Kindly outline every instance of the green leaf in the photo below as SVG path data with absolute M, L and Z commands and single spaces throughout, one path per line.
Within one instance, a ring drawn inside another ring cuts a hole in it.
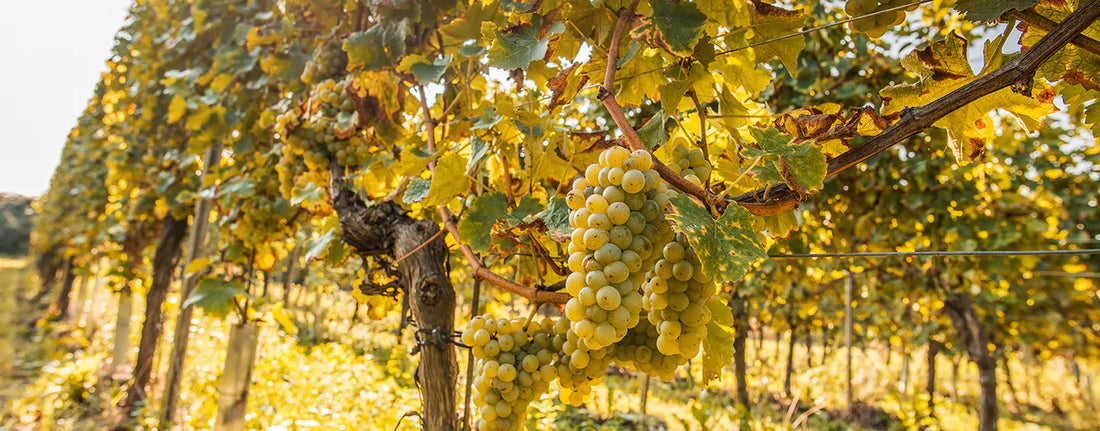
M 752 2 L 756 9 L 752 19 L 753 38 L 752 42 L 757 43 L 788 35 L 797 32 L 805 23 L 806 15 L 799 11 L 793 11 L 780 8 L 756 0 Z M 802 35 L 759 45 L 754 48 L 757 61 L 765 62 L 777 57 L 789 71 L 799 70 L 797 62 L 799 53 L 806 47 L 805 39 Z
M 310 181 L 305 188 L 297 189 L 294 192 L 291 198 L 290 204 L 296 206 L 305 201 L 314 201 L 323 198 L 324 194 L 323 190 L 314 183 Z
M 791 144 L 792 135 L 781 134 L 776 128 L 761 129 L 753 127 L 749 129 L 759 148 L 747 145 L 742 150 L 743 156 L 748 159 L 760 159 L 752 171 L 758 180 L 767 183 L 783 182 L 802 195 L 822 188 L 827 169 L 827 160 L 823 153 L 810 142 L 795 145 Z
M 706 16 L 698 9 L 694 3 L 684 1 L 671 4 L 668 0 L 650 0 L 653 10 L 653 21 L 661 32 L 662 37 L 674 53 L 689 54 L 697 42 L 703 34 L 703 26 L 706 22 Z
M 431 181 L 420 178 L 413 178 L 406 187 L 406 190 L 402 198 L 405 203 L 408 204 L 416 203 L 421 201 L 428 195 L 431 185 Z
M 366 31 L 355 33 L 348 37 L 343 46 L 344 51 L 348 53 L 349 69 L 361 68 L 365 70 L 378 70 L 387 66 L 395 65 L 405 52 L 405 40 L 408 29 L 408 19 L 403 19 L 399 21 L 383 21 L 376 24 Z
M 429 191 L 422 203 L 425 206 L 436 206 L 449 204 L 458 196 L 469 190 L 470 182 L 465 173 L 467 163 L 464 157 L 458 154 L 449 154 L 438 159 L 435 168 Z
M 472 250 L 478 253 L 486 253 L 490 250 L 491 238 L 490 232 L 493 225 L 499 220 L 508 217 L 507 200 L 505 195 L 495 191 L 483 195 L 477 198 L 466 213 L 458 223 L 459 233 L 463 241 L 470 246 Z
M 338 236 L 337 228 L 333 227 L 328 230 L 325 234 L 314 240 L 310 241 L 307 247 L 307 252 L 304 259 L 308 262 L 312 260 L 323 253 L 328 249 L 329 245 Z
M 211 276 L 202 278 L 181 307 L 197 306 L 212 314 L 223 317 L 227 314 L 233 305 L 234 298 L 239 295 L 246 295 L 239 281 L 226 281 L 218 277 Z
M 665 112 L 678 112 L 677 106 L 687 91 L 691 86 L 691 81 L 687 80 L 673 81 L 659 87 L 661 110 Z
M 666 143 L 668 139 L 666 128 L 666 124 L 668 117 L 663 110 L 658 110 L 653 117 L 648 120 L 637 132 L 638 135 L 646 146 L 651 150 L 660 146 Z
M 713 219 L 705 208 L 698 204 L 686 195 L 681 193 L 670 199 L 675 212 L 668 217 L 677 223 L 679 230 L 685 233 L 689 242 L 702 263 L 704 272 L 720 283 L 739 280 L 743 277 L 752 264 L 767 257 L 752 228 L 756 218 L 744 208 L 736 205 L 729 206 L 724 214 L 717 220 Z
M 240 179 L 232 181 L 219 188 L 219 197 L 224 197 L 228 195 L 231 197 L 243 197 L 252 196 L 254 193 L 254 182 L 249 178 L 240 178 Z
M 441 57 L 435 60 L 430 62 L 424 57 L 420 55 L 411 55 L 404 58 L 396 70 L 403 72 L 409 72 L 415 77 L 417 81 L 424 84 L 433 83 L 439 80 L 445 72 L 453 57 L 449 55 Z
M 1038 3 L 1038 0 L 1005 0 L 999 1 L 977 0 L 960 0 L 955 4 L 955 9 L 964 13 L 967 20 L 977 22 L 992 21 L 996 20 L 1003 14 L 1009 10 L 1014 9 L 1020 11 L 1026 10 Z
M 539 218 L 543 219 L 549 232 L 548 233 L 556 234 L 558 238 L 567 238 L 573 230 L 569 222 L 569 208 L 564 198 L 559 196 L 550 200 L 545 210 L 538 214 Z
M 495 67 L 506 69 L 526 68 L 533 61 L 542 59 L 546 54 L 550 36 L 561 33 L 565 27 L 560 23 L 555 23 L 543 37 L 538 36 L 541 29 L 539 23 L 532 23 L 523 28 L 514 31 L 496 32 L 497 37 L 488 52 L 489 65 Z
M 702 372 L 702 381 L 704 385 L 721 376 L 722 369 L 733 361 L 733 345 L 734 331 L 732 327 L 734 322 L 731 308 L 724 302 L 717 298 L 713 298 L 706 303 L 712 314 L 711 320 L 707 324 L 707 334 L 703 341 Z
M 925 105 L 973 81 L 977 76 L 972 72 L 967 55 L 967 41 L 961 36 L 953 33 L 944 40 L 932 44 L 928 48 L 911 53 L 902 60 L 903 67 L 918 77 L 918 82 L 901 84 L 885 88 L 879 93 L 884 102 L 882 114 L 888 116 L 900 113 L 904 108 Z M 995 123 L 988 113 L 996 109 L 1003 109 L 1015 117 L 1030 131 L 1037 130 L 1045 116 L 1055 111 L 1051 94 L 1044 97 L 1032 98 L 1014 92 L 1009 88 L 1004 88 L 981 98 L 946 115 L 932 125 L 948 130 L 948 143 L 959 163 L 964 164 L 979 156 L 988 142 L 996 136 Z M 1003 61 L 999 44 L 987 44 L 986 63 L 981 74 L 995 70 Z M 1042 96 L 1040 89 L 1047 86 L 1038 79 L 1035 92 Z
M 466 169 L 470 173 L 476 165 L 488 154 L 489 145 L 479 137 L 471 137 L 471 157 Z

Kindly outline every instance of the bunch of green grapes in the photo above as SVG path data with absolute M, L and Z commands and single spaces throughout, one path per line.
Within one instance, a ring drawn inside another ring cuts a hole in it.
M 675 376 L 675 372 L 678 367 L 687 363 L 688 357 L 679 354 L 665 355 L 657 348 L 658 328 L 647 320 L 641 320 L 638 325 L 628 331 L 626 337 L 614 345 L 614 361 L 619 365 L 657 376 L 664 381 L 671 381 Z
M 309 85 L 323 80 L 332 78 L 343 75 L 346 71 L 348 60 L 346 55 L 342 48 L 342 43 L 338 40 L 332 40 L 322 43 L 317 46 L 314 51 L 311 60 L 307 63 L 301 76 L 301 80 Z
M 306 103 L 301 107 L 291 107 L 276 116 L 275 130 L 289 146 L 290 151 L 303 157 L 307 166 L 313 170 L 327 170 L 330 162 L 334 160 L 345 166 L 357 166 L 364 162 L 369 154 L 369 146 L 359 134 L 354 134 L 345 140 L 337 137 L 340 118 L 352 118 L 355 109 L 354 103 L 344 90 L 348 80 L 336 81 L 332 79 L 326 79 L 311 87 Z
M 668 165 L 672 170 L 682 176 L 690 182 L 702 188 L 709 179 L 712 169 L 711 165 L 703 153 L 699 148 L 694 148 L 690 149 L 685 145 L 687 140 L 681 137 L 674 141 L 673 145 L 670 150 L 673 158 Z
M 551 343 L 560 354 L 555 364 L 560 390 L 559 399 L 564 403 L 575 406 L 579 406 L 591 397 L 593 386 L 601 382 L 605 371 L 611 362 L 613 347 L 607 347 L 593 350 L 588 348 L 584 342 L 570 327 L 569 319 L 562 318 L 555 323 L 555 335 Z
M 471 399 L 478 412 L 477 430 L 516 430 L 522 428 L 528 404 L 548 391 L 550 382 L 557 377 L 557 368 L 551 364 L 556 356 L 554 323 L 548 319 L 541 321 L 530 321 L 524 329 L 524 319 L 498 319 L 487 313 L 470 321 L 461 338 L 462 342 L 471 347 L 475 357 L 475 376 L 471 384 L 473 391 Z
M 568 266 L 571 272 L 566 281 L 566 288 L 572 297 L 565 306 L 565 315 L 571 323 L 570 328 L 588 351 L 598 351 L 621 339 L 638 321 L 643 302 L 639 291 L 647 260 L 651 260 L 655 243 L 671 236 L 671 229 L 665 221 L 663 209 L 668 199 L 663 186 L 652 166 L 652 158 L 646 150 L 640 150 L 633 153 L 622 147 L 613 147 L 601 152 L 598 163 L 588 166 L 584 178 L 577 178 L 566 198 L 570 209 L 570 224 L 574 228 L 568 247 Z
M 656 327 L 658 334 L 656 345 L 659 352 L 666 355 L 678 354 L 688 359 L 695 357 L 706 334 L 706 323 L 712 318 L 707 302 L 716 292 L 716 286 L 712 279 L 703 273 L 699 259 L 688 243 L 683 233 L 678 233 L 674 241 L 668 243 L 662 251 L 663 258 L 657 261 L 648 275 L 644 288 L 643 307 L 648 311 L 647 320 Z
M 905 11 L 900 9 L 894 11 L 852 21 L 847 24 L 852 31 L 864 33 L 870 37 L 877 38 L 882 36 L 890 27 L 899 25 L 905 21 Z M 847 0 L 845 11 L 851 17 L 863 16 L 877 11 L 892 8 L 907 3 L 903 0 L 889 0 L 885 1 L 873 0 Z

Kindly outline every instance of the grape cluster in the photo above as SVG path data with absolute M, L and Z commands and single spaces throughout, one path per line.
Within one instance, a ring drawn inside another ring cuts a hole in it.
M 648 275 L 644 287 L 643 307 L 648 311 L 647 320 L 657 328 L 656 348 L 664 355 L 680 355 L 689 359 L 697 355 L 703 339 L 706 335 L 706 323 L 712 318 L 707 302 L 716 292 L 716 287 L 712 279 L 702 272 L 700 261 L 688 244 L 684 233 L 678 233 L 674 241 L 668 243 L 661 252 L 663 258 L 657 261 Z
M 573 230 L 568 247 L 568 266 L 571 272 L 566 281 L 566 288 L 572 297 L 565 306 L 565 314 L 571 323 L 570 328 L 583 343 L 584 350 L 595 351 L 609 346 L 626 335 L 627 330 L 637 324 L 642 306 L 642 298 L 638 291 L 649 259 L 658 241 L 671 236 L 671 229 L 663 217 L 668 198 L 663 184 L 652 167 L 652 160 L 648 152 L 641 150 L 632 153 L 623 147 L 613 147 L 601 152 L 598 163 L 588 166 L 584 178 L 577 178 L 567 196 Z
M 619 365 L 657 376 L 664 381 L 671 381 L 675 376 L 676 368 L 688 362 L 688 357 L 678 354 L 667 355 L 660 352 L 656 345 L 659 334 L 657 328 L 647 320 L 643 318 L 636 327 L 630 329 L 624 339 L 615 344 L 614 361 Z
M 555 358 L 555 324 L 548 319 L 529 322 L 524 329 L 524 319 L 498 319 L 489 314 L 472 318 L 461 338 L 462 342 L 471 347 L 475 357 L 475 379 L 470 383 L 473 389 L 472 402 L 477 408 L 479 418 L 476 429 L 482 430 L 519 430 L 526 418 L 527 405 L 548 391 L 550 382 L 557 376 L 557 369 L 552 363 Z
M 311 84 L 345 74 L 348 61 L 347 57 L 342 48 L 342 43 L 338 40 L 332 40 L 319 44 L 314 50 L 312 58 L 306 65 L 300 78 L 304 83 Z
M 668 165 L 672 170 L 682 176 L 688 181 L 698 186 L 702 187 L 709 179 L 712 167 L 701 150 L 697 148 L 690 149 L 684 144 L 688 141 L 682 138 L 678 138 L 671 147 L 670 152 L 673 158 Z
M 555 334 L 553 344 L 561 354 L 555 363 L 560 391 L 559 398 L 562 402 L 574 406 L 578 406 L 591 397 L 593 386 L 599 384 L 612 358 L 613 347 L 606 347 L 599 349 L 590 350 L 570 327 L 570 320 L 562 318 L 558 320 L 555 326 Z
M 305 104 L 300 107 L 291 107 L 276 116 L 275 130 L 289 146 L 291 151 L 302 156 L 310 169 L 327 170 L 330 160 L 334 160 L 346 166 L 358 166 L 366 160 L 370 153 L 370 147 L 361 135 L 355 134 L 347 139 L 340 139 L 337 135 L 339 119 L 342 116 L 350 118 L 355 108 L 352 100 L 345 91 L 346 80 L 336 81 L 332 79 L 326 79 L 312 87 Z
M 848 26 L 852 31 L 864 33 L 869 36 L 875 38 L 881 37 L 890 27 L 899 25 L 905 21 L 905 11 L 900 10 L 884 13 L 871 17 L 864 18 L 849 22 Z M 845 11 L 851 17 L 863 16 L 877 11 L 891 8 L 905 4 L 906 0 L 888 0 L 884 1 L 874 0 L 847 0 Z

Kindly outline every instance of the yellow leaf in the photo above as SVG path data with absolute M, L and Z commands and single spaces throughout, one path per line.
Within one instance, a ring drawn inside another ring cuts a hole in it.
M 275 255 L 269 247 L 263 247 L 256 251 L 255 261 L 261 270 L 265 271 L 269 271 L 273 268 L 275 261 Z
M 281 303 L 276 303 L 274 307 L 271 310 L 272 317 L 283 329 L 285 331 L 293 335 L 297 333 L 297 328 L 293 321 L 285 311 Z
M 178 95 L 174 96 L 169 105 L 167 122 L 174 123 L 182 117 L 186 111 L 186 102 L 184 98 Z
M 184 271 L 185 276 L 190 276 L 200 271 L 210 265 L 211 259 L 208 257 L 204 257 L 202 258 L 194 259 L 187 265 Z
M 422 204 L 429 207 L 448 204 L 460 194 L 466 192 L 469 188 L 469 180 L 465 175 L 466 159 L 459 154 L 451 154 L 438 160 L 428 194 Z

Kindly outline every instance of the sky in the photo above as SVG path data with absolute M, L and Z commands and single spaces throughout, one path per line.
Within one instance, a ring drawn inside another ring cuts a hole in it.
M 42 195 L 48 187 L 50 178 L 59 161 L 67 134 L 85 108 L 108 58 L 116 30 L 122 26 L 130 0 L 55 0 L 51 1 L 5 1 L 0 6 L 0 92 L 3 98 L 0 111 L 0 192 L 12 192 L 32 196 Z

